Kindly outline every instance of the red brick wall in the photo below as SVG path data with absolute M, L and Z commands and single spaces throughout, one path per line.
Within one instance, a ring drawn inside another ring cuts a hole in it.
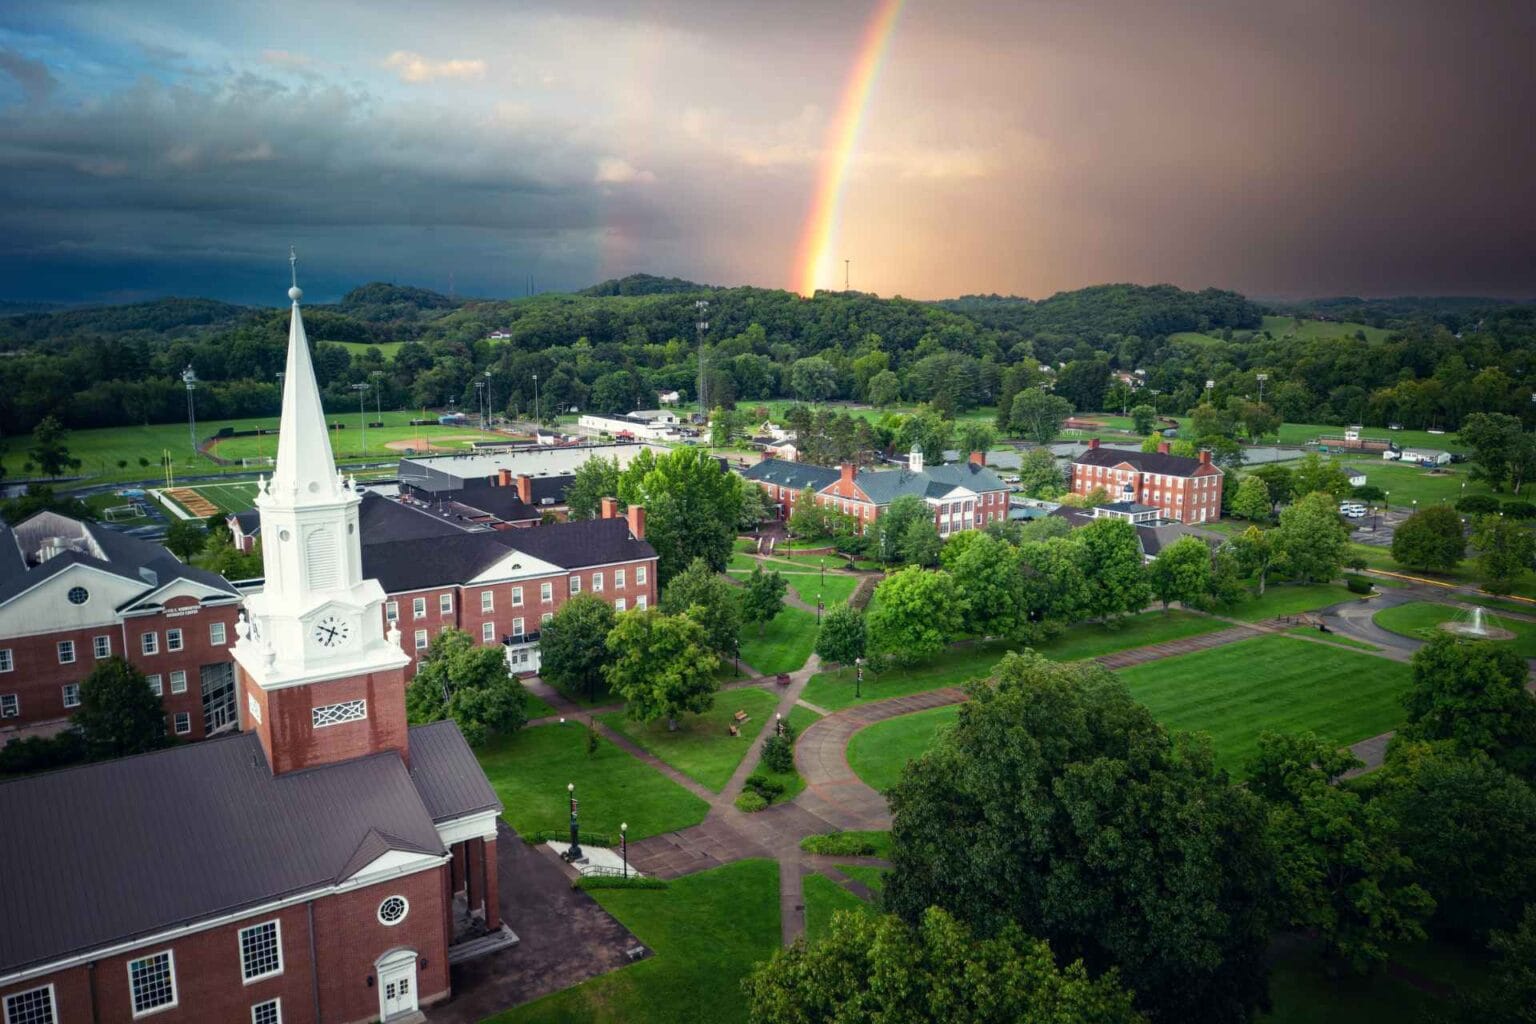
M 373 673 L 266 692 L 237 667 L 240 709 L 248 728 L 258 733 L 274 773 L 282 773 L 393 749 L 408 761 L 409 756 L 404 695 L 405 679 L 403 671 Z M 312 708 L 361 698 L 367 700 L 367 718 L 316 729 L 313 725 Z M 247 701 L 253 696 L 260 710 L 260 723 L 252 722 Z
M 1190 477 L 1172 477 L 1172 482 L 1153 484 L 1148 475 L 1125 466 L 1108 469 L 1103 476 L 1093 473 L 1093 467 L 1077 465 L 1073 467 L 1072 486 L 1073 494 L 1088 494 L 1097 487 L 1102 487 L 1109 493 L 1111 501 L 1121 500 L 1121 488 L 1127 479 L 1134 485 L 1134 501 L 1159 508 L 1168 518 L 1187 524 L 1215 521 L 1221 517 L 1221 497 L 1224 478 L 1218 467 L 1203 465 Z
M 51 983 L 54 987 L 53 999 L 56 1019 L 61 1022 L 92 1021 L 91 984 L 90 970 L 84 965 L 59 971 L 24 982 L 0 987 L 0 1016 L 3 1016 L 3 1001 L 5 996 L 35 989 Z M 120 1019 L 128 1021 L 132 1013 L 124 1013 Z M 103 1015 L 99 1019 L 104 1022 L 116 1019 Z

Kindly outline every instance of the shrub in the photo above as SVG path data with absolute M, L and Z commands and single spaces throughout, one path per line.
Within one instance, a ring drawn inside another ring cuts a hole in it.
M 87 758 L 86 746 L 81 733 L 71 729 L 49 737 L 32 736 L 13 740 L 0 747 L 0 774 L 22 774 L 47 770 L 84 762 Z
M 1511 518 L 1525 520 L 1536 518 L 1536 504 L 1526 501 L 1512 500 L 1503 502 L 1501 510 L 1506 517 Z
M 1500 504 L 1497 498 L 1490 495 L 1472 495 L 1461 498 L 1454 507 L 1459 511 L 1474 515 L 1496 514 L 1500 509 Z
M 793 735 L 786 723 L 784 735 L 776 735 L 769 737 L 762 750 L 761 761 L 772 772 L 786 774 L 794 771 L 793 744 Z
M 752 774 L 745 781 L 745 789 L 755 793 L 763 798 L 765 803 L 770 803 L 785 792 L 785 785 L 760 774 Z
M 570 834 L 568 830 L 554 830 L 534 831 L 521 834 L 523 841 L 531 845 L 536 845 L 548 842 L 569 843 Z M 578 831 L 579 844 L 603 847 L 615 847 L 619 845 L 619 838 L 612 834 Z
M 746 813 L 754 813 L 764 810 L 769 805 L 769 801 L 756 791 L 746 790 L 735 799 L 735 806 L 740 810 Z
M 631 876 L 627 878 L 606 876 L 580 876 L 572 882 L 572 888 L 587 891 L 601 889 L 634 889 L 651 890 L 666 889 L 670 886 L 667 881 L 659 878 Z
M 1345 580 L 1347 588 L 1351 593 L 1360 594 L 1368 594 L 1372 592 L 1373 586 L 1371 582 L 1368 578 L 1357 575 L 1346 575 Z
M 867 832 L 849 831 L 807 836 L 801 840 L 801 849 L 809 853 L 831 856 L 865 856 L 878 855 L 881 849 L 875 838 L 877 834 Z

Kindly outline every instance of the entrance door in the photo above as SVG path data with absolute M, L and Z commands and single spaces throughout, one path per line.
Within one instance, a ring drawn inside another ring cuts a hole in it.
M 236 726 L 235 679 L 232 662 L 204 665 L 200 668 L 203 715 L 205 720 L 205 736 Z
M 413 951 L 396 951 L 380 959 L 377 970 L 380 993 L 380 1018 L 384 1021 L 415 1012 L 417 1008 L 416 977 L 416 957 Z

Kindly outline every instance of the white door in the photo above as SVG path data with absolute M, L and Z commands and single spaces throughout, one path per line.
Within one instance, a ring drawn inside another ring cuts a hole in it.
M 381 963 L 378 969 L 381 1005 L 380 1015 L 382 1020 L 387 1021 L 399 1016 L 414 1012 L 417 1008 L 416 977 L 416 959 L 413 952 L 402 957 L 390 958 L 391 962 Z

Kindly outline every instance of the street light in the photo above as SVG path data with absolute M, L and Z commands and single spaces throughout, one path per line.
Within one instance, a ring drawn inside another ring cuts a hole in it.
M 781 713 L 775 711 L 775 735 L 782 737 L 784 732 L 784 727 Z
M 825 560 L 823 557 L 820 561 L 820 575 L 822 584 L 824 585 L 825 577 Z
M 821 622 L 823 607 L 822 595 L 818 592 L 817 599 L 817 625 L 819 626 Z
M 584 855 L 579 845 L 578 836 L 579 831 L 578 818 L 578 801 L 574 794 L 575 787 L 573 782 L 568 784 L 570 823 L 570 846 L 562 858 L 568 862 L 574 863 L 584 859 Z
M 734 674 L 738 676 L 740 675 L 739 661 L 739 636 L 734 639 Z
M 856 667 L 856 699 L 861 698 L 861 690 L 865 661 L 864 657 L 856 657 L 855 663 Z
M 621 822 L 620 828 L 621 834 L 621 854 L 623 861 L 623 876 L 626 880 L 628 875 L 627 866 L 627 823 Z

